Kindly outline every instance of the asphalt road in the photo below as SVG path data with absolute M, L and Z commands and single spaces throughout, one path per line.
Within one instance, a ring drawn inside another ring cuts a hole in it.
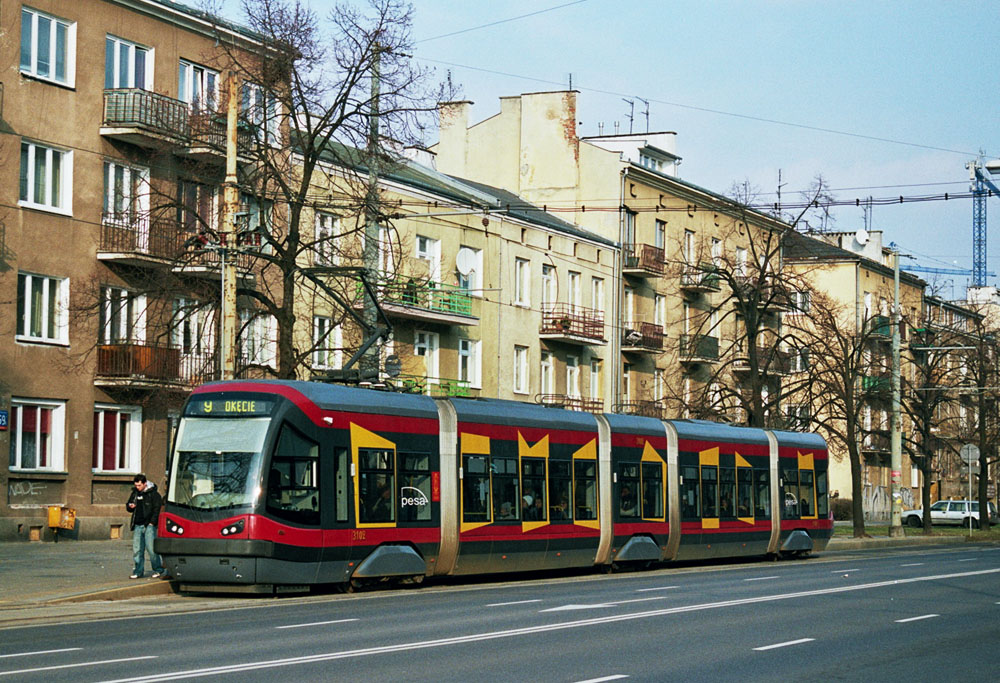
M 300 680 L 433 681 L 559 681 L 882 680 L 931 681 L 1000 679 L 995 643 L 1000 642 L 1000 547 L 965 545 L 959 548 L 911 548 L 888 551 L 844 553 L 802 561 L 674 569 L 605 576 L 592 575 L 327 596 L 251 601 L 212 600 L 204 611 L 168 614 L 169 601 L 148 600 L 141 616 L 9 629 L 0 632 L 0 681 Z

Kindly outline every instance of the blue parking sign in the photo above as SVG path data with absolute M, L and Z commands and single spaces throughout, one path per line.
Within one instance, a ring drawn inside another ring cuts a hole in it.
M 0 430 L 7 430 L 8 426 L 8 410 L 0 410 Z

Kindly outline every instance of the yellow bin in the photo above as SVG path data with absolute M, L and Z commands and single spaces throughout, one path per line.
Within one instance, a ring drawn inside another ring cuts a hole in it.
M 75 528 L 75 509 L 58 506 L 48 506 L 48 526 L 51 528 L 59 528 L 71 530 Z

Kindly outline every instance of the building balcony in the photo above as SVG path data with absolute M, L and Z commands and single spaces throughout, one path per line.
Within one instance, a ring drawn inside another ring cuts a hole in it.
M 105 388 L 170 388 L 185 389 L 209 381 L 218 380 L 220 376 L 214 352 L 201 353 L 185 352 L 176 347 L 129 342 L 98 345 L 97 350 L 97 366 L 94 383 Z
M 758 371 L 769 376 L 777 376 L 788 375 L 793 371 L 792 354 L 786 351 L 766 346 L 757 347 Z M 748 372 L 752 369 L 747 356 L 742 356 L 734 360 L 732 367 L 733 372 Z
M 645 322 L 631 323 L 623 330 L 622 351 L 632 353 L 657 353 L 663 350 L 664 331 L 661 325 Z
M 752 301 L 756 297 L 756 308 L 765 309 L 770 312 L 781 312 L 793 310 L 794 306 L 791 291 L 786 287 L 773 281 L 772 277 L 768 276 L 762 284 L 756 277 L 744 277 L 737 278 L 736 288 L 741 292 L 744 300 Z
M 891 390 L 891 373 L 882 371 L 884 372 L 874 373 L 860 378 L 861 391 L 866 394 L 873 395 L 888 395 Z
M 890 452 L 890 434 L 889 430 L 873 430 L 865 433 L 862 438 L 861 451 L 866 454 L 873 453 L 881 454 Z
M 226 135 L 226 118 L 217 114 L 192 112 L 187 103 L 161 94 L 135 88 L 105 90 L 103 116 L 99 134 L 105 137 L 126 142 L 148 149 L 158 149 L 166 145 L 173 147 L 176 154 L 203 160 L 209 159 L 222 163 L 225 159 Z M 251 131 L 241 129 L 238 133 L 238 151 L 244 155 L 254 142 Z
M 429 377 L 415 375 L 399 374 L 398 379 L 402 388 L 406 391 L 437 397 L 458 397 L 469 398 L 478 396 L 480 390 L 472 388 L 468 381 L 451 378 Z
M 175 226 L 179 236 L 184 238 L 180 244 L 180 249 L 173 260 L 172 269 L 174 273 L 193 277 L 216 278 L 221 277 L 222 251 L 218 245 L 210 244 L 191 237 L 193 233 L 187 231 L 181 232 L 181 224 L 175 221 L 163 221 Z M 225 258 L 227 265 L 234 262 L 238 277 L 245 280 L 253 278 L 251 271 L 256 258 L 255 253 L 259 248 L 259 244 L 244 244 L 240 243 L 235 250 L 226 250 Z M 254 235 L 258 240 L 260 235 Z
M 721 280 L 717 272 L 711 264 L 703 264 L 699 266 L 685 266 L 681 273 L 680 280 L 680 288 L 684 291 L 691 293 L 718 292 L 721 288 Z
M 603 311 L 562 303 L 544 305 L 542 315 L 542 321 L 539 333 L 540 338 L 550 340 L 579 345 L 602 345 L 606 343 L 604 336 L 604 316 Z
M 397 279 L 383 282 L 378 287 L 381 307 L 388 317 L 438 324 L 473 326 L 479 324 L 479 318 L 474 309 L 474 302 L 479 302 L 466 289 L 445 285 L 434 281 Z M 359 298 L 354 307 L 359 308 L 363 307 L 359 286 L 358 290 Z
M 697 335 L 683 334 L 680 339 L 680 362 L 692 364 L 705 363 L 716 363 L 719 359 L 719 341 L 717 337 L 706 335 Z
M 886 340 L 891 339 L 892 331 L 891 319 L 887 316 L 873 316 L 865 322 L 865 331 L 871 338 L 875 338 L 881 340 Z
M 613 412 L 622 414 L 649 417 L 661 419 L 665 419 L 666 415 L 666 407 L 662 402 L 651 400 L 633 400 L 620 403 L 613 406 Z
M 174 221 L 155 220 L 146 215 L 126 213 L 103 213 L 101 233 L 97 256 L 99 260 L 134 266 L 164 266 L 172 264 L 184 250 L 184 237 L 178 230 L 178 224 Z
M 665 254 L 664 249 L 646 244 L 630 245 L 623 251 L 623 271 L 625 275 L 642 278 L 655 277 L 662 275 L 664 271 Z
M 536 402 L 544 405 L 558 407 L 581 412 L 595 413 L 599 414 L 603 412 L 603 400 L 599 399 L 585 398 L 581 396 L 562 394 L 541 394 L 536 397 Z

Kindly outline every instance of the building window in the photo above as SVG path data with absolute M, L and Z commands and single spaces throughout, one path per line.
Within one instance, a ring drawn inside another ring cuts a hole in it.
M 104 161 L 104 188 L 102 221 L 104 225 L 109 225 L 125 228 L 141 228 L 143 242 L 142 246 L 148 248 L 148 226 L 149 198 L 148 194 L 149 184 L 149 169 L 129 167 L 113 161 Z
M 102 344 L 142 343 L 144 339 L 145 297 L 121 288 L 108 286 L 102 288 L 99 321 L 100 332 L 99 341 Z
M 592 359 L 590 363 L 589 394 L 590 398 L 596 400 L 602 399 L 601 370 L 601 361 L 598 359 Z
M 416 235 L 416 258 L 427 263 L 429 279 L 434 282 L 440 282 L 441 276 L 440 253 L 440 241 L 424 236 Z
M 134 88 L 148 90 L 152 90 L 152 67 L 153 61 L 150 57 L 148 49 L 135 44 L 109 35 L 106 39 L 105 84 L 105 89 L 115 89 Z
M 17 304 L 17 326 L 15 335 L 18 340 L 68 343 L 68 324 L 67 315 L 69 299 L 69 279 L 49 277 L 19 272 L 18 277 Z
M 339 218 L 331 214 L 323 213 L 317 213 L 315 217 L 316 240 L 315 251 L 315 265 L 325 265 L 329 266 L 336 265 L 337 260 L 335 254 L 335 241 L 339 224 Z
M 425 377 L 436 382 L 439 376 L 438 369 L 438 355 L 440 344 L 438 333 L 425 331 L 416 331 L 414 339 L 414 355 L 424 358 L 425 364 Z
M 737 247 L 735 250 L 735 259 L 736 261 L 734 269 L 734 275 L 741 277 L 746 277 L 747 275 L 748 252 L 746 248 L 742 247 Z
M 52 470 L 59 471 L 63 469 L 64 430 L 65 426 L 65 402 L 12 398 L 11 403 L 9 433 L 10 431 L 10 453 L 9 466 L 11 470 Z
M 35 208 L 55 210 L 68 215 L 71 211 L 72 152 L 63 151 L 40 144 L 22 140 L 20 154 L 20 205 Z
M 252 128 L 259 142 L 277 142 L 279 125 L 278 106 L 275 96 L 271 93 L 267 92 L 259 85 L 252 83 L 244 83 L 241 92 L 241 112 L 244 120 Z
M 791 294 L 791 313 L 807 313 L 810 311 L 811 301 L 811 292 L 807 291 L 793 291 Z
M 333 326 L 332 319 L 324 316 L 314 316 L 313 323 L 313 359 L 312 364 L 313 368 L 339 368 L 342 363 L 342 328 L 338 326 Z
M 191 181 L 181 180 L 178 185 L 177 219 L 182 231 L 195 234 L 207 231 L 214 231 L 217 224 L 216 206 L 217 192 L 216 187 Z
M 654 323 L 664 328 L 666 324 L 666 296 L 657 293 L 654 297 Z
M 569 271 L 568 274 L 568 302 L 573 306 L 574 310 L 582 306 L 581 287 L 581 276 L 579 272 Z
M 622 400 L 626 402 L 630 400 L 631 394 L 631 366 L 627 363 L 623 363 L 622 370 Z
M 481 376 L 480 341 L 476 340 L 460 339 L 458 351 L 459 353 L 459 381 L 468 382 L 471 388 L 481 388 Z
M 631 251 L 635 249 L 636 230 L 636 213 L 626 209 L 624 215 L 624 224 L 623 247 L 627 250 Z
M 805 347 L 797 349 L 791 349 L 791 372 L 806 372 L 809 368 L 809 349 Z
M 566 394 L 572 397 L 581 397 L 580 384 L 580 370 L 578 357 L 574 356 L 567 356 L 566 361 Z
M 547 264 L 542 264 L 541 295 L 541 305 L 543 311 L 550 310 L 552 304 L 555 303 L 557 295 L 556 290 L 556 270 L 554 266 Z
M 456 265 L 458 272 L 457 283 L 459 288 L 466 289 L 472 296 L 482 296 L 483 251 L 462 245 L 459 250 L 456 260 Z
M 655 220 L 654 235 L 654 246 L 659 249 L 664 249 L 666 240 L 666 222 L 662 220 Z
M 551 352 L 542 352 L 540 363 L 540 393 L 545 394 L 554 394 L 553 360 Z
M 239 310 L 240 326 L 238 344 L 240 352 L 240 363 L 246 365 L 275 366 L 276 356 L 275 323 L 274 318 L 270 315 L 246 309 Z
M 529 295 L 530 289 L 530 260 L 519 258 L 515 259 L 514 285 L 515 289 L 514 304 L 520 306 L 530 306 L 530 299 Z
M 92 469 L 96 472 L 136 472 L 140 471 L 141 437 L 141 409 L 136 407 L 122 406 L 106 406 L 95 403 L 94 410 Z
M 716 238 L 712 238 L 711 243 L 711 259 L 714 266 L 721 268 L 722 264 L 722 243 L 720 239 Z
M 209 113 L 215 111 L 217 100 L 219 80 L 219 74 L 215 71 L 181 59 L 179 65 L 179 84 L 178 89 L 179 99 L 189 105 L 192 111 Z
M 596 277 L 592 277 L 592 307 L 596 310 L 604 310 L 604 282 L 603 278 Z
M 683 245 L 683 256 L 684 262 L 688 265 L 695 265 L 695 233 L 690 230 L 685 230 Z
M 514 345 L 514 372 L 513 393 L 527 394 L 529 389 L 528 378 L 528 347 L 524 346 Z
M 52 81 L 60 84 L 73 86 L 76 24 L 26 7 L 22 7 L 21 26 L 20 70 L 23 74 Z

